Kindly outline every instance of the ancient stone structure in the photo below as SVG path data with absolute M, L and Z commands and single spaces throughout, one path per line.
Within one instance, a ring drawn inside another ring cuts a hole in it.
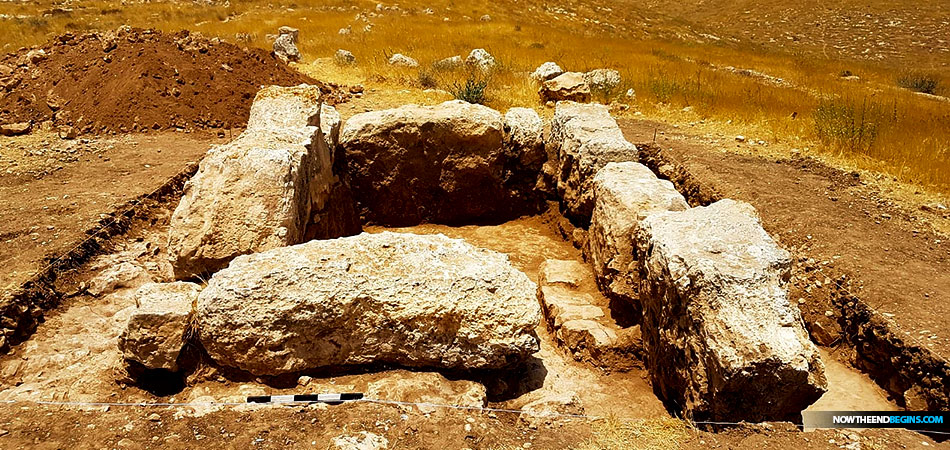
M 539 92 L 541 103 L 552 102 L 566 101 L 583 102 L 589 102 L 591 97 L 591 93 L 589 85 L 585 81 L 583 73 L 573 72 L 566 72 L 542 82 Z
M 799 413 L 827 390 L 824 369 L 816 347 L 809 339 L 798 309 L 789 304 L 786 285 L 790 272 L 790 258 L 763 229 L 751 205 L 724 199 L 706 207 L 697 207 L 685 211 L 656 213 L 640 221 L 636 233 L 636 257 L 641 263 L 641 300 L 643 308 L 643 339 L 646 352 L 646 362 L 655 390 L 671 408 L 693 420 L 740 421 L 800 420 Z
M 126 328 L 119 337 L 118 346 L 125 359 L 139 364 L 148 369 L 163 369 L 173 371 L 178 369 L 177 360 L 185 342 L 185 334 L 191 315 L 194 300 L 197 298 L 200 288 L 197 284 L 185 282 L 149 283 L 138 289 L 134 295 L 136 302 Z
M 609 162 L 637 161 L 637 148 L 625 139 L 617 123 L 610 115 L 606 106 L 597 104 L 583 104 L 572 102 L 558 102 L 551 127 L 550 145 L 554 146 L 554 153 L 558 156 L 557 189 L 565 215 L 578 224 L 586 227 L 590 220 L 594 205 L 593 179 L 595 174 Z
M 643 349 L 638 325 L 621 329 L 612 318 L 603 297 L 595 298 L 596 290 L 590 268 L 582 263 L 570 260 L 547 260 L 541 265 L 538 295 L 548 327 L 556 341 L 576 360 L 583 361 L 610 371 L 623 371 L 639 367 Z

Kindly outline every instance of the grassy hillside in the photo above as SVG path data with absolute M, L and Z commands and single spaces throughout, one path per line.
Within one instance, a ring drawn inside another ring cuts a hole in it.
M 859 168 L 871 169 L 944 193 L 950 193 L 950 103 L 938 96 L 926 96 L 898 86 L 922 86 L 914 80 L 936 81 L 935 93 L 947 95 L 950 38 L 939 32 L 948 28 L 947 2 L 901 6 L 879 1 L 861 4 L 850 0 L 800 3 L 714 0 L 701 3 L 656 0 L 644 2 L 578 0 L 542 3 L 519 0 L 492 2 L 436 0 L 378 4 L 373 2 L 258 0 L 206 4 L 173 2 L 130 3 L 98 1 L 74 1 L 60 6 L 49 2 L 0 3 L 1 47 L 8 51 L 39 43 L 61 32 L 114 28 L 123 24 L 172 30 L 185 28 L 257 46 L 269 47 L 268 35 L 284 24 L 301 29 L 302 70 L 330 80 L 420 92 L 426 88 L 449 89 L 470 77 L 488 78 L 489 105 L 501 109 L 522 104 L 544 109 L 537 99 L 537 87 L 525 75 L 542 62 L 553 60 L 566 69 L 578 71 L 607 67 L 620 70 L 625 84 L 606 98 L 631 104 L 627 112 L 681 121 L 714 123 L 727 132 L 742 131 L 759 139 L 833 156 Z M 502 65 L 490 75 L 434 70 L 430 64 L 447 56 L 466 55 L 473 48 L 486 48 Z M 418 69 L 394 69 L 385 62 L 396 51 L 419 60 Z M 333 63 L 331 56 L 340 47 L 355 53 L 358 64 L 344 68 Z M 634 88 L 636 99 L 615 97 Z M 479 20 L 487 13 L 491 21 Z

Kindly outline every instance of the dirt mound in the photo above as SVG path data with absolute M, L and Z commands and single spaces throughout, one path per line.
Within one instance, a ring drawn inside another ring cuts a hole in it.
M 195 129 L 241 127 L 245 125 L 253 97 L 262 85 L 318 84 L 332 98 L 339 100 L 333 89 L 293 70 L 262 49 L 240 47 L 217 39 L 209 39 L 187 31 L 169 34 L 156 31 L 123 27 L 114 32 L 59 36 L 42 47 L 22 50 L 0 58 L 0 123 L 32 121 L 37 124 L 52 120 L 56 126 L 70 125 L 83 133 L 100 133 L 157 130 L 174 128 Z

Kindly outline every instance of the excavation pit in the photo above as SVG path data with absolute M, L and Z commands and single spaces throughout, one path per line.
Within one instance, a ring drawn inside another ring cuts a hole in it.
M 331 373 L 292 367 L 275 378 L 265 369 L 256 376 L 232 371 L 210 353 L 201 353 L 204 361 L 162 381 L 160 371 L 138 379 L 153 391 L 129 389 L 116 392 L 115 375 L 126 370 L 126 362 L 114 347 L 134 304 L 134 285 L 128 284 L 98 296 L 77 295 L 40 327 L 39 332 L 4 360 L 5 373 L 15 386 L 0 393 L 0 399 L 23 400 L 99 399 L 105 396 L 130 401 L 152 401 L 157 394 L 198 402 L 206 400 L 237 402 L 248 395 L 312 392 L 329 389 L 373 390 L 373 384 L 392 374 L 404 384 L 433 370 L 433 389 L 449 392 L 440 398 L 426 400 L 416 392 L 392 401 L 467 402 L 475 407 L 488 405 L 506 408 L 534 407 L 538 404 L 555 404 L 590 416 L 616 415 L 628 418 L 666 417 L 683 411 L 670 405 L 668 392 L 657 395 L 651 367 L 645 365 L 637 344 L 620 346 L 620 350 L 597 350 L 595 328 L 567 326 L 572 321 L 555 313 L 554 302 L 539 299 L 546 314 L 535 330 L 541 350 L 508 369 L 507 375 L 410 364 L 400 360 L 339 368 Z M 560 262 L 586 272 L 559 295 L 591 299 L 579 305 L 592 315 L 574 319 L 600 326 L 618 335 L 643 325 L 629 311 L 613 308 L 603 280 L 594 281 L 598 271 L 591 264 L 591 236 L 594 226 L 568 229 L 563 212 L 579 224 L 592 223 L 577 217 L 597 210 L 597 198 L 589 195 L 596 171 L 637 155 L 620 151 L 633 146 L 619 141 L 602 113 L 593 124 L 573 125 L 583 129 L 610 128 L 610 139 L 574 139 L 574 152 L 594 151 L 599 157 L 587 158 L 551 146 L 564 146 L 563 142 L 548 142 L 547 155 L 574 160 L 551 180 L 536 157 L 538 140 L 520 135 L 514 145 L 517 127 L 506 116 L 490 115 L 488 151 L 466 159 L 466 145 L 458 144 L 427 163 L 425 150 L 411 160 L 416 165 L 401 173 L 396 159 L 382 164 L 372 157 L 352 167 L 350 156 L 382 145 L 356 147 L 343 131 L 342 152 L 334 150 L 333 133 L 320 130 L 320 122 L 300 124 L 316 129 L 307 150 L 323 146 L 323 167 L 336 171 L 315 195 L 306 187 L 295 188 L 312 196 L 297 196 L 294 205 L 305 208 L 287 216 L 303 222 L 300 230 L 308 230 L 317 218 L 332 220 L 332 211 L 359 211 L 365 233 L 393 231 L 418 235 L 440 234 L 506 255 L 511 264 L 542 288 L 560 283 L 541 273 Z M 176 222 L 169 209 L 136 228 L 118 247 L 126 250 L 109 256 L 113 262 L 141 266 L 152 281 L 165 282 L 175 280 L 174 255 L 165 238 Z M 840 382 L 867 382 L 866 401 L 885 407 L 878 390 L 862 376 L 838 367 L 825 374 L 832 392 L 840 392 Z M 306 243 L 308 232 L 301 231 L 295 239 L 232 251 L 225 259 L 243 258 Z M 354 208 L 313 209 L 314 205 L 327 206 L 338 192 L 353 192 Z M 412 176 L 448 159 L 455 165 L 439 167 L 437 178 L 422 180 Z M 399 206 L 382 212 L 372 205 L 389 201 L 387 192 L 399 192 Z M 416 128 L 418 132 L 446 132 L 441 117 Z M 218 270 L 230 261 L 215 261 L 216 267 L 188 272 L 210 275 L 212 285 Z M 372 178 L 382 173 L 396 174 L 381 191 Z M 557 205 L 544 215 L 520 214 L 541 209 L 545 198 Z M 572 117 L 561 117 L 560 133 L 570 133 Z M 399 144 L 410 150 L 428 147 L 410 139 Z M 267 229 L 263 233 L 287 233 L 282 221 Z M 158 251 L 131 252 L 144 241 Z M 623 275 L 632 263 L 611 268 L 613 275 Z M 412 367 L 417 372 L 393 371 L 387 364 Z M 102 273 L 86 271 L 90 281 Z M 472 208 L 465 206 L 466 199 L 477 199 Z M 169 381 L 173 378 L 184 380 L 180 386 Z M 382 135 L 400 135 L 388 128 Z M 458 381 L 466 386 L 443 387 Z M 534 156 L 521 158 L 527 148 Z M 439 196 L 450 192 L 448 203 Z M 610 248 L 631 248 L 629 243 Z M 659 182 L 651 172 L 647 180 Z M 825 408 L 835 402 L 823 399 Z M 447 226 L 425 222 L 448 222 Z M 342 154 L 343 162 L 332 160 Z M 456 171 L 467 176 L 452 177 Z M 589 337 L 575 337 L 585 331 Z

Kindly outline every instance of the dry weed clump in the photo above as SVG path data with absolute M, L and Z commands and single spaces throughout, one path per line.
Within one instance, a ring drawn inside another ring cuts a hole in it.
M 690 437 L 686 422 L 672 418 L 667 418 L 647 420 L 626 421 L 611 417 L 595 422 L 592 428 L 592 438 L 579 449 L 586 450 L 606 450 L 640 448 L 647 448 L 663 450 L 670 450 L 683 448 L 685 442 Z

